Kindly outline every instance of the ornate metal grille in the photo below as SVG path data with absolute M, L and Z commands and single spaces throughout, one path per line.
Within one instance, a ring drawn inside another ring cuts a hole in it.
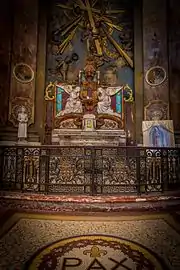
M 18 190 L 24 192 L 39 192 L 49 194 L 85 194 L 89 195 L 112 194 L 138 194 L 156 192 L 162 192 L 170 190 L 177 190 L 180 186 L 180 149 L 176 148 L 163 148 L 155 149 L 135 147 L 65 147 L 52 146 L 30 147 L 8 147 L 0 147 L 0 156 L 1 168 L 0 172 L 1 180 L 1 189 L 6 190 Z

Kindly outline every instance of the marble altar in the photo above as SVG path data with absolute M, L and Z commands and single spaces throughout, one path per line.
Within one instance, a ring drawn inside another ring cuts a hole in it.
M 51 135 L 51 143 L 60 145 L 61 146 L 113 146 L 126 145 L 126 135 L 124 121 L 124 99 L 123 97 L 124 85 L 106 85 L 100 82 L 100 71 L 99 71 L 93 58 L 88 58 L 84 70 L 79 71 L 79 81 L 73 84 L 69 84 L 68 82 L 55 82 L 53 88 L 51 83 L 46 89 L 46 100 L 50 101 L 54 100 L 55 113 L 53 117 L 53 127 Z M 52 88 L 54 92 L 49 92 Z
M 126 134 L 124 130 L 99 130 L 91 131 L 75 129 L 60 129 L 54 129 L 52 133 L 52 142 L 53 144 L 57 144 L 61 146 L 116 146 L 125 145 L 126 143 Z

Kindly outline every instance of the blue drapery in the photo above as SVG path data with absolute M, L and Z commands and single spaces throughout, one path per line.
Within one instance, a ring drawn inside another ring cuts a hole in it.
M 153 147 L 171 147 L 171 135 L 170 131 L 169 131 L 164 127 L 160 125 L 157 125 L 152 127 L 149 133 L 150 145 Z

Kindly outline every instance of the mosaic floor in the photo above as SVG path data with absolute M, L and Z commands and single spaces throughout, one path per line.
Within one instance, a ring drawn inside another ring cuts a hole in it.
M 39 269 L 85 270 L 96 269 L 114 270 L 127 269 L 127 270 L 154 269 L 162 270 L 167 269 L 180 269 L 180 238 L 178 225 L 170 215 L 166 214 L 137 215 L 114 216 L 64 216 L 37 214 L 30 214 L 16 213 L 1 227 L 0 252 L 0 269 L 8 270 L 13 269 L 17 270 L 24 269 L 28 269 L 32 270 Z

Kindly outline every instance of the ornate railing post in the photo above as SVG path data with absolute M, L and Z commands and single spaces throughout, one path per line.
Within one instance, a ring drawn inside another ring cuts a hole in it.
M 84 174 L 85 178 L 89 179 L 90 183 L 90 191 L 89 189 L 90 195 L 92 195 L 96 194 L 95 182 L 94 180 L 95 170 L 94 172 L 95 166 L 95 160 L 94 162 L 95 157 L 95 153 L 93 147 L 85 147 L 84 150 Z
M 48 187 L 49 171 L 49 149 L 42 148 L 40 149 L 40 153 L 39 170 L 39 191 L 44 193 L 48 194 Z
M 167 191 L 168 187 L 169 170 L 169 166 L 168 162 L 169 164 L 168 158 L 169 160 L 168 154 L 169 150 L 167 149 L 161 149 L 161 170 L 162 186 L 162 192 L 163 192 Z
M 16 150 L 16 184 L 19 190 L 24 191 L 24 185 L 23 181 L 24 177 L 24 148 L 22 147 L 18 147 Z
M 135 151 L 136 153 L 136 178 L 137 190 L 137 194 L 140 195 L 141 195 L 141 176 L 140 169 L 141 171 L 140 165 L 141 167 L 140 162 L 141 157 L 140 154 L 140 149 L 138 148 L 137 147 Z
M 97 181 L 96 177 L 97 175 L 96 160 L 96 153 L 94 148 L 92 146 L 91 151 L 91 175 L 92 191 L 92 195 L 96 195 L 97 193 Z
M 0 190 L 4 189 L 3 188 L 3 170 L 4 156 L 4 147 L 1 147 L 0 150 Z
M 45 193 L 48 194 L 49 192 L 49 173 L 50 163 L 51 149 L 46 149 L 45 162 Z

